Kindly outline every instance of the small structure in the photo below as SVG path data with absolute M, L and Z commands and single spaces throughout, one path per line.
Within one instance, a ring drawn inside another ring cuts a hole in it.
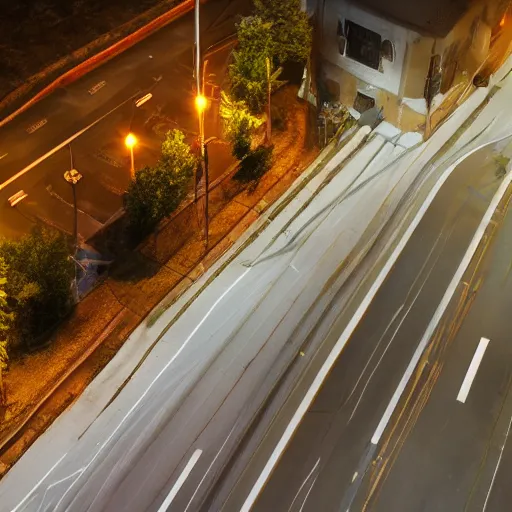
M 476 85 L 484 85 L 488 77 L 510 53 L 510 34 L 512 19 L 506 12 L 509 2 L 505 0 L 457 0 L 451 3 L 444 0 L 419 0 L 412 2 L 399 0 L 318 0 L 315 7 L 315 17 L 320 30 L 321 76 L 324 88 L 322 101 L 340 102 L 349 108 L 361 113 L 376 107 L 386 120 L 405 132 L 430 132 L 433 124 L 440 122 L 452 109 L 455 104 Z

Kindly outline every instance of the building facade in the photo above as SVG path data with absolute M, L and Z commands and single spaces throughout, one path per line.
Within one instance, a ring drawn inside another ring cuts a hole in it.
M 418 2 L 366 0 L 320 0 L 316 7 L 316 19 L 321 29 L 320 43 L 322 78 L 330 101 L 339 101 L 351 109 L 355 116 L 375 106 L 381 110 L 384 118 L 403 131 L 417 131 L 428 134 L 451 110 L 447 105 L 454 104 L 474 89 L 472 84 L 483 85 L 488 77 L 508 54 L 511 36 L 507 32 L 510 24 L 507 12 L 508 0 L 484 0 L 451 2 L 448 9 L 445 0 L 422 0 Z

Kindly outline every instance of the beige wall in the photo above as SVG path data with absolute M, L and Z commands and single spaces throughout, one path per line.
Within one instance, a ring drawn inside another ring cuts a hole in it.
M 425 82 L 428 74 L 434 39 L 426 37 L 419 37 L 409 44 L 407 50 L 406 63 L 402 77 L 401 96 L 409 98 L 422 98 L 424 95 Z

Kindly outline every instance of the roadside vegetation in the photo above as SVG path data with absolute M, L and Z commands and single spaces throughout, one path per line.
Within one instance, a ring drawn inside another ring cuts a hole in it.
M 162 144 L 160 160 L 153 167 L 145 167 L 137 171 L 135 177 L 130 184 L 125 199 L 125 209 L 128 216 L 131 234 L 134 239 L 139 241 L 153 230 L 161 220 L 175 211 L 188 192 L 190 182 L 197 164 L 197 158 L 192 152 L 190 146 L 186 143 L 184 134 L 178 130 L 172 130 L 167 133 Z
M 4 240 L 0 242 L 0 371 L 6 369 L 10 351 L 26 352 L 34 349 L 47 340 L 48 334 L 70 311 L 73 306 L 72 286 L 73 263 L 69 255 L 69 247 L 67 238 L 56 231 L 37 227 L 31 234 L 17 240 Z M 0 374 L 0 391 L 4 400 L 6 395 L 2 390 Z

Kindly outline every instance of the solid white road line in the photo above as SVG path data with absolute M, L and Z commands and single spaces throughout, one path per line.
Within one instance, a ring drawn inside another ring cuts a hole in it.
M 169 368 L 180 355 L 194 336 L 225 296 L 229 294 L 234 287 L 246 276 L 250 269 L 246 269 L 216 300 L 182 344 L 175 354 L 171 358 L 154 378 L 145 390 L 119 422 L 112 432 L 102 444 L 92 458 L 82 470 L 81 476 L 72 483 L 64 493 L 59 503 L 63 501 L 66 496 L 79 481 L 83 474 L 91 467 L 106 448 L 114 437 L 132 415 L 139 405 L 168 368 Z
M 456 400 L 464 404 L 466 400 L 477 371 L 484 355 L 486 349 L 490 340 L 482 337 L 478 345 L 465 377 L 464 379 Z
M 299 512 L 302 512 L 306 503 L 307 500 L 317 480 L 318 476 L 317 474 L 314 479 L 305 497 L 300 509 L 299 508 Z
M 207 476 L 213 466 L 230 438 L 235 428 L 236 423 L 232 428 L 229 434 L 223 443 L 221 447 L 214 458 L 200 481 L 188 503 L 184 511 L 187 512 L 191 504 L 200 488 Z
M 294 505 L 302 490 L 318 466 L 321 459 L 319 457 L 316 463 L 311 470 L 299 488 L 288 510 L 288 512 L 292 511 L 293 505 Z
M 431 320 L 388 406 L 371 440 L 372 444 L 377 445 L 393 413 L 404 390 L 412 375 L 428 343 L 452 298 L 484 235 L 486 229 L 490 222 L 495 211 L 504 195 L 512 180 L 512 172 L 509 172 L 505 177 L 492 200 L 479 225 L 467 250 Z
M 456 160 L 452 165 L 448 167 L 433 187 L 413 220 L 407 229 L 388 260 L 378 275 L 373 284 L 328 356 L 293 416 L 242 506 L 241 512 L 249 512 L 294 433 L 315 397 L 324 381 L 350 337 L 359 323 L 410 238 L 442 186 L 454 170 L 461 162 L 480 149 L 495 144 L 512 136 L 512 133 L 478 146 Z M 396 405 L 394 396 L 372 440 L 380 438 L 380 429 L 386 425 L 392 412 Z M 503 189 L 503 184 L 510 184 L 512 173 L 508 173 L 504 179 L 499 190 Z M 402 381 L 395 394 L 401 395 Z M 499 198 L 505 193 L 506 186 Z M 420 354 L 424 351 L 422 347 Z
M 512 425 L 512 417 L 511 417 L 505 437 L 495 469 L 484 504 L 482 512 L 485 512 L 494 484 L 496 476 L 500 466 L 503 454 L 509 435 Z
M 132 100 L 137 95 L 134 95 L 118 105 L 92 123 L 76 133 L 57 146 L 55 147 L 39 158 L 17 173 L 4 182 L 0 184 L 0 191 L 12 183 L 31 170 L 39 164 L 66 146 L 107 117 L 119 108 Z
M 158 512 L 166 512 L 168 508 L 178 493 L 183 484 L 193 469 L 198 460 L 202 454 L 202 450 L 196 449 L 182 472 L 172 488 L 169 494 L 162 504 L 158 510 Z
M 67 451 L 65 454 L 60 457 L 60 458 L 48 471 L 30 491 L 30 492 L 26 494 L 22 501 L 13 509 L 12 508 L 11 512 L 17 512 L 29 501 L 35 496 L 35 492 L 38 488 L 67 455 Z

